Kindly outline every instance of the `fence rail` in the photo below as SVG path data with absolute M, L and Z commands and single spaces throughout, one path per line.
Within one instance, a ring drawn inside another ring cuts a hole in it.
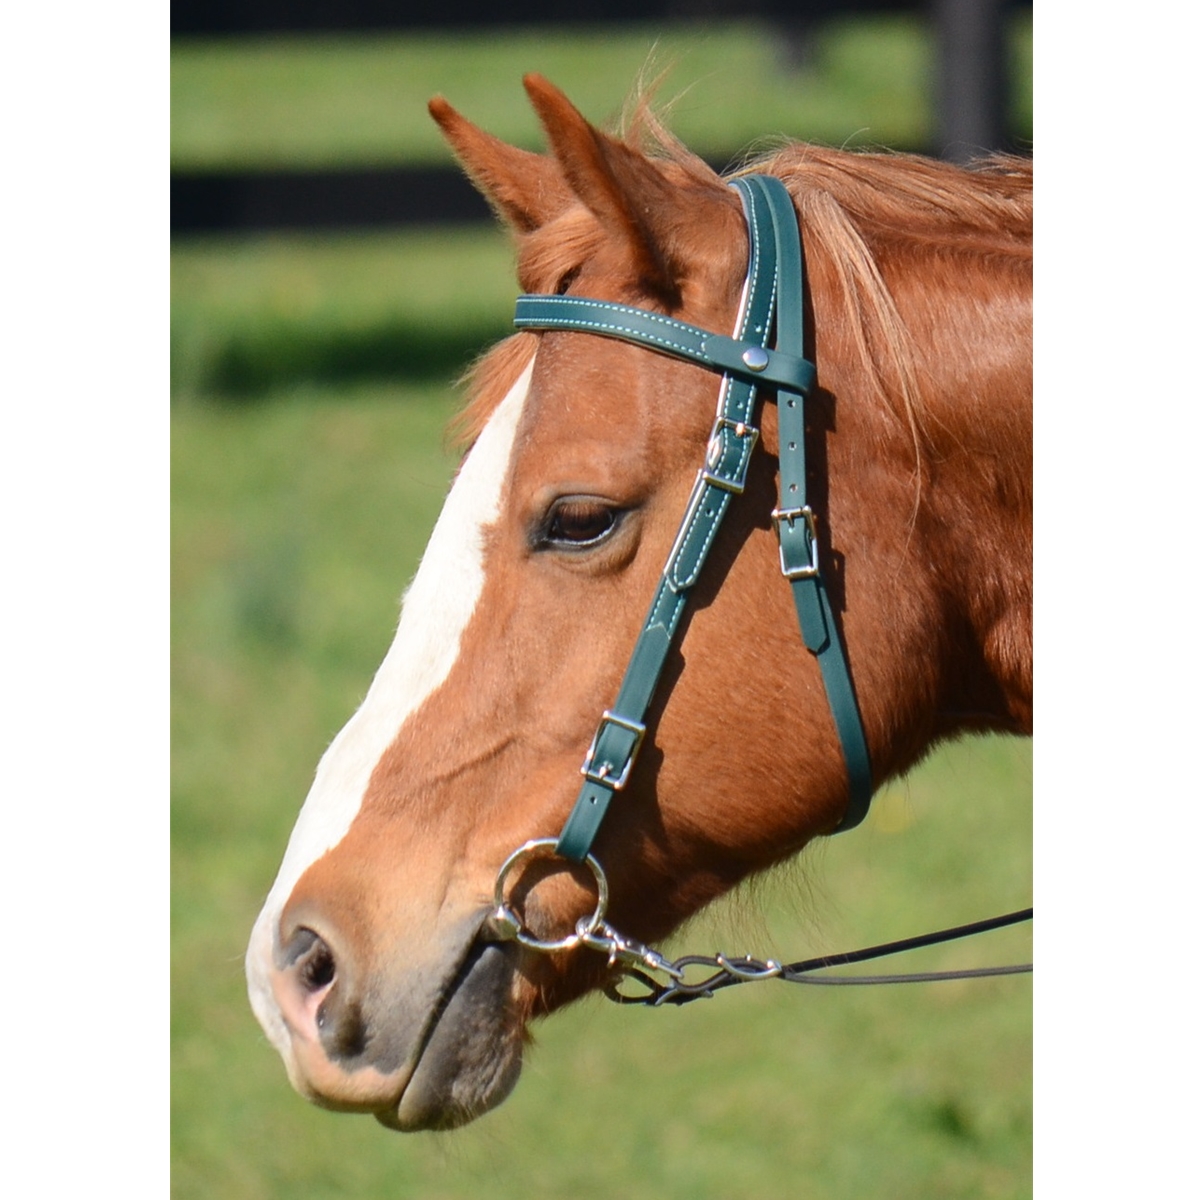
M 692 19 L 763 18 L 781 23 L 812 22 L 855 13 L 920 12 L 928 6 L 923 0 L 517 0 L 501 5 L 492 0 L 171 0 L 172 36 L 216 36 L 245 34 L 365 32 L 414 28 L 626 23 Z
M 1011 148 L 1005 121 L 1009 88 L 1004 25 L 1009 12 L 1028 5 L 1029 0 L 521 0 L 518 4 L 499 6 L 492 0 L 242 0 L 172 0 L 172 32 L 175 37 L 366 31 L 405 28 L 455 28 L 539 24 L 601 23 L 759 17 L 778 25 L 782 42 L 801 48 L 815 25 L 834 16 L 892 12 L 924 13 L 934 25 L 938 49 L 936 96 L 937 127 L 932 146 L 904 147 L 962 161 L 985 149 Z M 171 172 L 171 234 L 471 222 L 488 218 L 487 207 L 455 169 L 421 166 L 400 166 L 374 169 Z

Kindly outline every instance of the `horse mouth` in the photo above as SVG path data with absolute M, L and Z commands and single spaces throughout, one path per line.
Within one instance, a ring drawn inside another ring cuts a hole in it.
M 336 946 L 302 926 L 292 938 L 301 948 L 284 964 L 277 949 L 270 978 L 260 969 L 263 929 L 252 938 L 249 975 L 256 1016 L 283 1058 L 290 1082 L 303 1097 L 328 1110 L 375 1115 L 384 1126 L 398 1131 L 443 1130 L 461 1126 L 498 1106 L 514 1088 L 521 1070 L 529 988 L 516 946 L 490 943 L 479 936 L 486 909 L 463 920 L 443 941 L 444 952 L 422 966 L 402 956 L 365 974 L 343 966 Z
M 514 948 L 474 938 L 455 975 L 449 981 L 426 1026 L 408 1078 L 394 1103 L 374 1111 L 377 1120 L 387 1128 L 403 1132 L 452 1129 L 466 1124 L 498 1106 L 512 1092 L 521 1072 L 525 1028 L 514 995 L 518 974 Z

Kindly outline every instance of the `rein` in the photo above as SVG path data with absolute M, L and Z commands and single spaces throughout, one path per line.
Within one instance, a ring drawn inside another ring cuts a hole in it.
M 980 968 L 881 975 L 820 976 L 813 973 L 824 969 L 866 961 L 914 949 L 960 939 L 1033 919 L 1030 908 L 969 924 L 849 952 L 813 958 L 785 965 L 768 958 L 687 955 L 670 964 L 681 973 L 697 965 L 710 969 L 710 974 L 691 983 L 673 975 L 665 986 L 637 967 L 625 967 L 623 975 L 634 979 L 648 990 L 642 995 L 629 995 L 618 990 L 619 979 L 610 982 L 605 994 L 618 1003 L 658 1007 L 668 1004 L 680 1005 L 701 998 L 710 998 L 719 990 L 739 984 L 777 978 L 786 982 L 828 986 L 872 985 L 942 981 L 1032 973 L 1032 963 Z
M 787 965 L 751 958 L 687 956 L 675 962 L 615 930 L 605 919 L 609 891 L 605 874 L 590 850 L 614 795 L 626 787 L 646 732 L 645 718 L 690 595 L 733 497 L 742 493 L 759 431 L 754 422 L 760 386 L 775 390 L 779 416 L 779 501 L 771 516 L 779 539 L 780 570 L 790 585 L 805 646 L 818 660 L 847 770 L 850 799 L 836 833 L 858 826 L 868 813 L 873 789 L 869 753 L 847 659 L 819 568 L 817 516 L 807 502 L 804 402 L 817 381 L 815 365 L 804 357 L 804 268 L 799 226 L 791 199 L 781 180 L 753 174 L 731 182 L 741 197 L 749 234 L 748 271 L 733 337 L 720 335 L 654 312 L 611 302 L 566 295 L 522 295 L 517 299 L 514 323 L 518 330 L 582 332 L 628 342 L 722 374 L 715 424 L 678 533 L 612 708 L 605 710 L 581 769 L 585 782 L 558 839 L 535 839 L 518 848 L 501 867 L 495 885 L 495 907 L 485 922 L 483 936 L 494 941 L 513 940 L 530 949 L 548 953 L 583 945 L 608 955 L 609 967 L 643 984 L 647 993 L 635 997 L 617 991 L 617 980 L 605 991 L 619 1003 L 681 1004 L 735 984 L 769 978 L 808 983 L 847 984 L 912 981 L 1031 971 L 1029 964 L 976 971 L 876 977 L 818 977 L 810 972 L 965 936 L 1032 917 L 1032 910 L 883 946 Z M 558 858 L 590 868 L 599 895 L 594 913 L 578 922 L 574 933 L 555 940 L 536 938 L 505 899 L 504 883 L 516 866 L 532 858 Z M 711 973 L 695 983 L 684 982 L 687 968 L 708 967 Z M 662 985 L 648 973 L 668 976 Z

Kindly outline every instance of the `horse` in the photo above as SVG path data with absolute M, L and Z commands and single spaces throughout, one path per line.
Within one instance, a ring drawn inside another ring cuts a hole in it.
M 522 302 L 544 308 L 475 364 L 461 424 L 466 451 L 402 607 L 395 638 L 359 709 L 325 752 L 250 940 L 246 966 L 251 1006 L 299 1093 L 329 1109 L 370 1113 L 395 1130 L 452 1129 L 499 1105 L 518 1081 L 529 1023 L 592 991 L 717 896 L 861 818 L 871 788 L 908 770 L 939 742 L 973 730 L 1032 734 L 1032 161 L 998 155 L 964 168 L 915 156 L 788 144 L 724 179 L 675 140 L 644 103 L 624 135 L 594 127 L 542 76 L 523 80 L 549 146 L 545 155 L 505 145 L 435 97 L 429 109 L 468 175 L 515 237 Z M 799 229 L 804 265 L 778 255 L 778 287 L 803 288 L 793 312 L 748 319 L 748 280 L 759 268 L 749 203 L 773 196 L 772 218 Z M 621 716 L 613 699 L 644 633 L 647 603 L 669 592 L 688 599 L 640 720 Z M 726 355 L 728 371 L 648 341 L 554 319 L 564 304 L 628 315 L 627 324 L 691 332 Z M 704 534 L 704 570 L 665 591 L 663 563 L 679 558 L 680 519 L 700 490 L 729 511 Z M 793 602 L 804 582 L 817 578 L 850 716 L 841 715 Z M 608 811 L 568 848 L 548 840 L 592 790 Z M 802 504 L 775 501 L 800 440 Z M 736 481 L 721 478 L 719 440 L 736 442 L 746 467 Z M 751 397 L 742 417 L 711 416 L 738 381 Z M 812 563 L 787 572 L 787 536 L 798 526 Z M 801 392 L 809 400 L 799 428 L 789 406 Z M 598 743 L 624 746 L 597 767 Z

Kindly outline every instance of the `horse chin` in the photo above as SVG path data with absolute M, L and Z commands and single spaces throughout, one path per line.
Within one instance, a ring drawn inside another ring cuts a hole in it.
M 464 1125 L 498 1106 L 512 1091 L 520 1075 L 524 1042 L 523 1023 L 514 1010 L 514 966 L 512 953 L 501 945 L 476 943 L 434 1020 L 416 1065 L 395 1106 L 374 1113 L 381 1124 L 396 1131 L 446 1130 Z

